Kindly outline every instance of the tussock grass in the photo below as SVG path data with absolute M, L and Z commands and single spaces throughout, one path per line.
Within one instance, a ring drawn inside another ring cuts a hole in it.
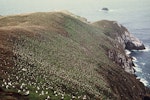
M 29 98 L 32 100 L 40 100 L 45 99 L 49 96 L 52 100 L 56 100 L 60 99 L 64 96 L 64 100 L 68 100 L 71 98 L 81 99 L 86 98 L 97 98 L 104 99 L 108 98 L 112 91 L 110 89 L 104 76 L 96 71 L 97 69 L 102 70 L 98 68 L 100 64 L 102 67 L 105 63 L 105 67 L 107 68 L 106 64 L 112 64 L 112 62 L 108 59 L 107 55 L 107 51 L 103 47 L 104 44 L 107 49 L 114 47 L 109 43 L 114 40 L 109 38 L 104 34 L 102 30 L 89 24 L 83 22 L 77 19 L 65 14 L 57 12 L 58 13 L 34 13 L 30 15 L 14 16 L 5 17 L 0 19 L 0 27 L 12 26 L 16 26 L 25 27 L 30 29 L 34 35 L 25 35 L 30 33 L 20 32 L 18 39 L 14 41 L 14 58 L 15 66 L 13 70 L 9 74 L 10 78 L 6 80 L 3 80 L 2 84 L 7 83 L 7 84 L 2 87 L 7 87 L 8 81 L 12 83 L 8 88 L 25 95 L 29 90 Z M 44 31 L 38 31 L 32 30 L 31 26 L 39 26 L 44 28 Z

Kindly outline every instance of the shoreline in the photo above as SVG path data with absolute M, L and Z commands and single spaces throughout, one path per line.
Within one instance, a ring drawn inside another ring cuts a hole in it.
M 141 69 L 137 63 L 139 62 L 136 57 L 135 57 L 130 54 L 134 51 L 134 52 L 148 52 L 150 50 L 146 45 L 146 49 L 142 50 L 134 50 L 132 51 L 126 50 L 124 51 L 127 51 L 126 54 L 131 56 L 132 57 L 132 61 L 134 65 L 133 68 L 135 71 L 135 73 L 134 73 L 136 77 L 136 79 L 137 79 L 144 84 L 144 86 L 148 87 L 149 89 L 150 87 L 150 85 L 148 81 L 144 78 L 139 75 L 136 74 L 136 72 L 143 73 L 142 68 Z M 145 66 L 145 63 L 144 64 Z

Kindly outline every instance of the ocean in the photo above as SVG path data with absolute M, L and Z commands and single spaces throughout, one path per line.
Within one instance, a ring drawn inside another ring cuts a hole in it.
M 137 37 L 145 44 L 146 48 L 146 50 L 138 51 L 132 51 L 130 54 L 134 59 L 136 74 L 140 79 L 146 86 L 150 87 L 150 0 L 73 0 L 75 1 L 67 0 L 23 0 L 25 1 L 19 0 L 0 0 L 0 15 L 8 15 L 24 13 L 39 12 L 44 12 L 60 10 L 67 10 L 77 15 L 84 17 L 88 19 L 88 21 L 93 22 L 100 20 L 106 19 L 107 20 L 112 20 L 117 21 L 126 27 L 133 35 Z M 104 11 L 100 10 L 104 7 L 108 7 L 109 11 Z
M 146 48 L 145 50 L 141 50 L 139 51 L 135 50 L 131 51 L 130 55 L 133 56 L 135 65 L 137 67 L 135 67 L 137 78 L 141 80 L 140 81 L 144 83 L 144 85 L 150 87 L 150 11 L 150 1 L 146 0 L 131 0 L 130 2 L 128 1 L 124 2 L 124 4 L 119 5 L 117 9 L 115 8 L 117 7 L 110 6 L 110 12 L 101 12 L 105 14 L 99 19 L 106 19 L 115 20 L 117 21 L 126 27 L 130 32 L 131 33 L 135 36 L 139 38 L 144 44 Z M 110 2 L 112 1 L 113 3 L 113 0 L 110 0 Z M 118 6 L 116 5 L 114 4 L 114 6 Z

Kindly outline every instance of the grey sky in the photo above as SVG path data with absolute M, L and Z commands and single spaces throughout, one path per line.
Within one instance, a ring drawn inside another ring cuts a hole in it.
M 104 15 L 99 15 L 98 11 L 103 7 L 107 7 L 111 10 L 118 11 L 124 13 L 125 9 L 128 12 L 130 7 L 130 11 L 134 12 L 135 9 L 133 8 L 136 8 L 136 10 L 140 10 L 141 7 L 145 6 L 150 7 L 150 0 L 0 0 L 0 15 L 8 15 L 24 13 L 39 12 L 45 12 L 57 10 L 67 10 L 73 13 L 87 18 L 88 19 L 99 19 L 95 17 L 102 16 Z M 116 14 L 117 12 L 113 13 Z M 140 9 L 137 9 L 138 8 Z
M 26 12 L 43 11 L 58 10 L 62 10 L 64 9 L 69 10 L 67 9 L 71 10 L 74 10 L 82 8 L 81 9 L 81 10 L 87 8 L 87 7 L 89 8 L 93 6 L 94 6 L 95 2 L 100 2 L 100 0 L 94 0 L 96 1 L 90 0 L 0 0 L 0 13 L 2 14 L 6 14 L 11 12 L 18 13 L 16 12 L 20 13 L 19 12 L 21 13 Z

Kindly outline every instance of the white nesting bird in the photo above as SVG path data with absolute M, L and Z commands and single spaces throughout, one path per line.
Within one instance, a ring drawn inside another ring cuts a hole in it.
M 25 95 L 29 95 L 30 91 L 29 90 L 25 92 Z

